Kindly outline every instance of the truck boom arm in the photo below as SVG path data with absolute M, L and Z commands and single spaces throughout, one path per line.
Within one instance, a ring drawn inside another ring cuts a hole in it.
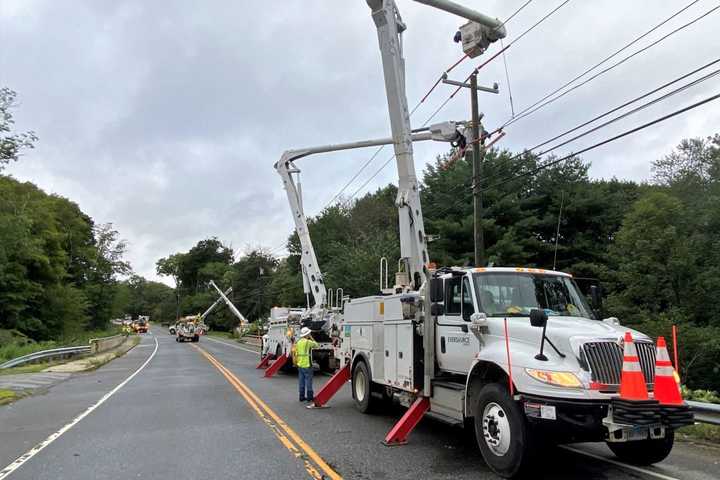
M 293 162 L 301 158 L 314 154 L 391 144 L 393 138 L 382 138 L 362 141 L 328 145 L 285 151 L 279 161 L 275 164 L 275 168 L 282 179 L 302 249 L 301 256 L 301 269 L 305 279 L 309 285 L 316 306 L 323 307 L 327 305 L 327 292 L 314 250 L 302 204 L 301 190 L 292 175 L 301 172 Z M 457 129 L 457 125 L 453 122 L 443 122 L 410 132 L 410 142 L 431 140 L 448 142 L 461 141 L 462 136 Z
M 212 280 L 209 283 L 216 289 L 218 293 L 225 302 L 232 313 L 240 320 L 241 324 L 245 324 L 248 323 L 247 319 L 245 318 L 228 298 L 219 288 Z
M 200 320 L 203 321 L 219 304 L 223 302 L 223 298 L 221 297 L 220 297 L 200 316 Z M 232 291 L 232 286 L 225 291 L 225 295 L 229 295 Z
M 405 63 L 403 55 L 401 34 L 407 28 L 401 18 L 394 0 L 366 0 L 376 27 L 381 55 L 389 114 L 399 180 L 396 204 L 399 211 L 400 242 L 401 259 L 406 266 L 410 284 L 415 290 L 419 289 L 427 274 L 427 265 L 429 261 L 419 190 L 414 164 L 412 142 L 412 133 L 405 87 Z M 447 0 L 417 0 L 423 3 L 460 15 L 493 28 L 502 27 L 500 22 L 466 8 Z
M 282 179 L 295 224 L 295 228 L 301 244 L 301 272 L 303 276 L 304 286 L 309 285 L 315 304 L 315 308 L 325 308 L 327 301 L 327 292 L 312 243 L 302 204 L 302 195 L 299 182 L 296 184 L 293 174 L 299 174 L 300 170 L 292 163 L 292 158 L 286 159 L 288 152 L 286 151 L 281 160 L 274 165 Z

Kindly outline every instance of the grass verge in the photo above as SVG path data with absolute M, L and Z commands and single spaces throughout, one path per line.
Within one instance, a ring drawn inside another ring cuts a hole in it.
M 49 367 L 70 361 L 72 359 L 68 359 L 64 361 L 46 362 L 26 365 L 10 368 L 4 369 L 0 369 L 0 376 L 9 375 L 21 374 L 28 373 L 36 373 L 41 371 Z
M 720 445 L 720 426 L 718 426 L 707 424 L 696 424 L 688 427 L 684 427 L 677 431 L 677 434 L 680 435 L 681 439 L 690 441 L 697 440 L 714 443 Z
M 0 389 L 0 405 L 4 405 L 12 402 L 18 398 L 19 398 L 19 396 L 15 391 L 6 389 Z

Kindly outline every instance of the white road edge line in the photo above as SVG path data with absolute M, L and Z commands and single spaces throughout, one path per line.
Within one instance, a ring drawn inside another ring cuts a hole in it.
M 101 405 L 130 381 L 137 375 L 148 365 L 155 355 L 158 349 L 158 343 L 157 338 L 153 336 L 155 341 L 155 348 L 147 360 L 134 372 L 114 388 L 103 396 L 103 397 L 59 430 L 48 437 L 0 471 L 0 480 L 4 479 L 44 449 L 77 424 Z
M 560 448 L 579 454 L 584 455 L 599 460 L 627 469 L 642 473 L 646 475 L 655 477 L 664 480 L 680 480 L 680 479 L 655 472 L 622 462 L 613 460 L 602 456 L 564 445 L 560 445 Z
M 209 336 L 205 336 L 204 338 L 211 341 L 225 345 L 230 347 L 235 348 L 249 352 L 254 354 L 259 355 L 259 351 L 250 350 L 250 349 L 242 347 L 238 345 L 231 344 L 223 341 L 212 338 Z M 1 476 L 0 480 L 2 480 Z

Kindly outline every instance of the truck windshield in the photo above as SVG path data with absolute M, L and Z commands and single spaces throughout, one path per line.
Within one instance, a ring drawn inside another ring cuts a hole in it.
M 531 309 L 543 309 L 548 315 L 557 316 L 573 316 L 594 319 L 593 314 L 572 279 L 565 276 L 542 274 L 513 272 L 501 273 L 473 273 L 474 281 L 480 308 L 486 315 L 492 317 L 503 316 L 529 316 Z

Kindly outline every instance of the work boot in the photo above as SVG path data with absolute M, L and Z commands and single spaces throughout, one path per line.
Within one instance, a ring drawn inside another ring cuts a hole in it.
M 303 402 L 307 401 L 305 398 L 301 397 L 299 398 L 299 402 Z

